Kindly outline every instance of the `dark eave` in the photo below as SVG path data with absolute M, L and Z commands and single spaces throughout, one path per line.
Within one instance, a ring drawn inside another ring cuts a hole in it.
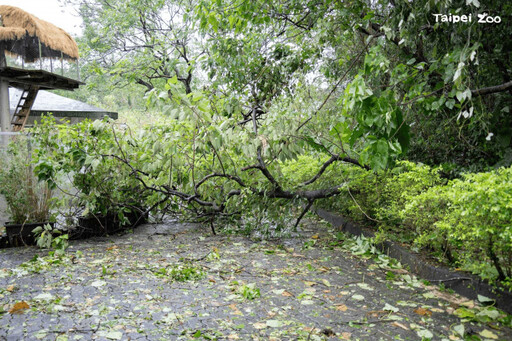
M 11 67 L 0 67 L 0 77 L 6 79 L 11 87 L 23 88 L 27 85 L 35 85 L 40 87 L 40 89 L 51 90 L 55 89 L 68 90 L 76 89 L 81 85 L 86 84 L 79 81 L 42 70 L 30 70 Z

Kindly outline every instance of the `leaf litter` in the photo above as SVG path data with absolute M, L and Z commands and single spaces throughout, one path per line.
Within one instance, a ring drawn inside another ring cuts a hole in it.
M 399 263 L 380 254 L 363 238 L 354 239 L 347 237 L 340 243 L 339 234 L 321 222 L 309 222 L 302 238 L 258 242 L 236 235 L 209 235 L 198 225 L 173 223 L 141 226 L 132 234 L 99 238 L 73 243 L 65 256 L 57 260 L 43 254 L 35 249 L 10 249 L 1 252 L 0 297 L 3 301 L 0 311 L 0 339 L 44 339 L 51 334 L 57 339 L 82 340 L 100 338 L 111 340 L 146 338 L 150 340 L 237 339 L 281 340 L 374 339 L 375 335 L 388 335 L 398 339 L 459 339 L 476 334 L 485 339 L 512 339 L 509 316 L 494 308 L 486 297 L 480 297 L 478 302 L 454 295 L 435 286 L 428 286 L 401 267 Z M 315 240 L 314 246 L 303 247 L 304 240 Z M 8 317 L 13 314 L 19 315 L 15 320 Z M 165 236 L 154 232 L 164 230 Z

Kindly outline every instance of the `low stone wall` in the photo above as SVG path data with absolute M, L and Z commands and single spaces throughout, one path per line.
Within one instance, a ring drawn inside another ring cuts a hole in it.
M 60 111 L 52 113 L 52 114 L 56 121 L 60 123 L 70 122 L 70 124 L 75 124 L 87 119 L 94 121 L 95 120 L 100 120 L 107 116 L 114 120 L 118 119 L 118 113 L 114 112 L 75 112 L 71 111 L 67 112 Z M 47 115 L 47 112 L 32 111 L 26 122 L 26 127 L 31 127 L 36 121 L 40 122 L 42 115 Z
M 431 264 L 419 255 L 391 241 L 386 241 L 376 245 L 381 252 L 400 261 L 402 265 L 421 278 L 429 281 L 434 284 L 439 284 L 443 283 L 446 288 L 449 288 L 462 295 L 472 299 L 477 299 L 479 295 L 486 296 L 495 300 L 495 306 L 511 314 L 512 314 L 512 292 L 499 290 L 490 285 L 479 277 L 471 274 L 459 271 L 454 271 L 446 267 Z M 339 228 L 345 232 L 356 236 L 363 235 L 366 237 L 374 237 L 373 232 L 366 230 L 347 219 L 334 213 L 317 208 L 315 210 L 318 215 L 335 227 Z

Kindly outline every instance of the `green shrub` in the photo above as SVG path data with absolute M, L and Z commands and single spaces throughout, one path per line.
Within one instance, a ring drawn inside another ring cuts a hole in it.
M 56 124 L 52 117 L 45 117 L 40 124 L 36 125 L 33 130 L 34 143 L 37 147 L 34 151 L 35 172 L 40 180 L 44 180 L 56 187 L 68 186 L 72 188 L 69 193 L 74 205 L 80 208 L 83 216 L 94 216 L 117 215 L 122 223 L 126 221 L 125 214 L 139 208 L 144 207 L 144 189 L 129 167 L 125 166 L 113 156 L 121 145 L 128 154 L 135 147 L 120 138 L 129 135 L 129 131 L 120 129 L 114 130 L 113 125 L 105 121 L 86 121 L 73 125 L 66 125 Z M 63 200 L 70 201 L 69 196 Z M 122 154 L 118 157 L 126 156 Z
M 342 193 L 334 198 L 322 202 L 323 206 L 332 209 L 356 221 L 379 228 L 380 232 L 385 236 L 414 244 L 431 252 L 440 259 L 453 265 L 474 272 L 489 280 L 497 280 L 506 285 L 512 284 L 512 168 L 503 168 L 490 172 L 466 174 L 460 179 L 456 179 L 448 182 L 440 177 L 439 169 L 406 161 L 397 162 L 396 168 L 383 172 L 373 172 L 347 165 L 333 167 L 328 180 L 334 183 L 346 183 Z M 287 170 L 294 170 L 296 176 L 302 180 L 306 172 L 314 174 L 314 170 L 303 165 L 305 160 L 311 160 L 310 165 L 316 160 L 310 157 L 300 157 L 294 167 L 286 164 Z
M 168 269 L 163 269 L 163 274 L 169 277 L 173 280 L 179 282 L 194 281 L 199 280 L 205 277 L 204 271 L 200 268 L 196 266 L 189 264 L 176 264 Z
M 6 201 L 11 223 L 19 224 L 39 222 L 47 222 L 52 219 L 50 209 L 52 197 L 52 192 L 45 181 L 38 181 L 34 174 L 30 158 L 29 144 L 24 136 L 18 136 L 8 147 L 5 151 L 0 151 L 0 187 L 0 194 L 4 196 Z
M 428 246 L 441 251 L 447 256 L 451 253 L 453 258 L 463 267 L 479 273 L 485 277 L 511 283 L 512 279 L 512 168 L 502 168 L 495 171 L 481 173 L 465 174 L 462 179 L 458 179 L 451 181 L 445 186 L 434 187 L 424 193 L 412 198 L 403 211 L 403 216 L 408 225 L 416 227 L 418 236 L 416 242 L 422 246 Z M 488 263 L 492 264 L 494 271 L 489 271 Z M 458 257 L 453 257 L 454 252 Z
M 403 218 L 402 227 L 407 230 L 413 231 L 414 241 L 418 247 L 425 247 L 432 251 L 441 259 L 446 259 L 455 266 L 457 263 L 457 256 L 452 250 L 454 245 L 460 244 L 450 233 L 446 220 L 451 202 L 447 196 L 449 191 L 448 187 L 444 186 L 438 186 L 431 188 L 425 192 L 410 198 L 410 201 L 405 204 L 399 215 Z
M 68 246 L 68 241 L 69 237 L 68 234 L 62 234 L 62 231 L 52 228 L 49 224 L 45 224 L 45 225 L 37 227 L 32 231 L 36 238 L 36 243 L 39 248 L 46 249 L 52 248 L 55 251 L 51 251 L 54 255 L 60 256 L 64 254 Z
M 296 160 L 288 160 L 280 163 L 280 166 L 283 177 L 283 179 L 287 181 L 288 185 L 295 187 L 312 178 L 316 174 L 323 164 L 322 160 L 319 156 L 307 154 L 299 155 Z
M 393 229 L 397 232 L 408 234 L 412 231 L 404 231 L 401 226 L 402 220 L 401 212 L 405 204 L 413 197 L 431 188 L 444 182 L 440 177 L 437 170 L 425 165 L 404 161 L 397 163 L 396 167 L 388 171 L 374 172 L 364 170 L 359 167 L 345 166 L 337 175 L 347 184 L 342 195 L 335 198 L 335 207 L 355 220 L 367 224 L 378 225 L 384 229 Z
M 383 180 L 380 185 L 381 189 L 377 197 L 371 198 L 380 203 L 376 209 L 376 217 L 387 224 L 392 225 L 401 224 L 401 217 L 400 213 L 406 203 L 413 197 L 427 190 L 444 182 L 440 177 L 437 170 L 425 165 L 404 161 L 397 163 L 397 167 L 393 168 L 387 175 L 383 176 Z

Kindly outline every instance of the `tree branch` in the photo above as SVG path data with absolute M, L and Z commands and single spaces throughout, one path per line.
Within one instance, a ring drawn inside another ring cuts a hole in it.
M 358 161 L 349 157 L 340 157 L 340 155 L 333 155 L 329 160 L 324 163 L 318 172 L 314 177 L 307 181 L 302 184 L 303 186 L 311 184 L 321 177 L 321 176 L 331 164 L 337 161 L 341 161 L 353 164 L 370 171 L 370 167 L 361 165 Z
M 498 85 L 484 88 L 473 90 L 471 90 L 472 97 L 476 97 L 490 94 L 500 92 L 506 91 L 510 89 L 512 89 L 512 81 L 511 81 Z

